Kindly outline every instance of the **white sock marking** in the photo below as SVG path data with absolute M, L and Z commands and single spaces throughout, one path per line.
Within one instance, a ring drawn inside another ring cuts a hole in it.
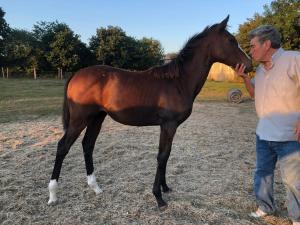
M 96 181 L 96 178 L 93 172 L 91 175 L 87 176 L 87 180 L 89 187 L 93 189 L 96 194 L 99 194 L 103 192 L 98 185 Z
M 56 195 L 58 187 L 58 183 L 57 183 L 56 179 L 52 179 L 54 180 L 50 180 L 48 187 L 49 191 L 49 198 L 48 205 L 50 205 L 56 203 L 57 199 L 57 195 Z

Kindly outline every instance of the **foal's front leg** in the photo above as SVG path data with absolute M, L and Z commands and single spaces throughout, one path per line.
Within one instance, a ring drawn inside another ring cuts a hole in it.
M 159 146 L 159 150 L 157 158 L 158 165 L 157 166 L 157 170 L 154 183 L 153 186 L 153 193 L 156 198 L 158 205 L 158 207 L 162 209 L 166 207 L 167 203 L 162 199 L 161 186 L 162 186 L 164 192 L 166 192 L 170 191 L 170 189 L 167 185 L 165 176 L 167 163 L 171 150 L 173 138 L 176 132 L 177 126 L 175 123 L 169 123 L 161 125 L 161 129 Z

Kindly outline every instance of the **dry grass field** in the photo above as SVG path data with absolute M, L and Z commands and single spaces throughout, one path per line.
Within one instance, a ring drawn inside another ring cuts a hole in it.
M 47 206 L 48 196 L 47 187 L 53 167 L 57 142 L 62 135 L 61 119 L 59 115 L 51 115 L 22 120 L 17 120 L 0 123 L 0 224 L 6 225 L 17 224 L 71 224 L 75 225 L 112 224 L 120 225 L 124 224 L 163 224 L 167 225 L 184 224 L 215 225 L 246 225 L 263 224 L 286 225 L 291 224 L 287 217 L 284 188 L 277 170 L 275 186 L 276 198 L 280 212 L 275 216 L 269 216 L 262 220 L 256 220 L 249 217 L 248 213 L 255 208 L 252 193 L 252 179 L 255 162 L 255 132 L 256 118 L 253 101 L 247 100 L 237 105 L 221 101 L 214 102 L 208 101 L 195 103 L 193 112 L 189 119 L 180 126 L 177 131 L 167 169 L 167 182 L 173 189 L 172 193 L 163 195 L 169 206 L 165 211 L 159 211 L 152 193 L 152 186 L 156 169 L 156 158 L 159 134 L 159 127 L 132 127 L 118 124 L 107 117 L 97 141 L 94 153 L 95 173 L 99 184 L 104 192 L 96 196 L 87 186 L 81 145 L 82 135 L 74 144 L 64 162 L 59 182 L 58 205 Z

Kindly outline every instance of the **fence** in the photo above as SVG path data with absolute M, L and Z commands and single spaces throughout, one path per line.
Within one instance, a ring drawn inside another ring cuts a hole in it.
M 2 66 L 1 70 L 2 78 L 6 79 L 11 78 L 28 78 L 37 79 L 46 78 L 59 79 L 63 79 L 67 78 L 73 74 L 75 72 L 70 72 L 68 71 L 64 72 L 60 70 L 58 71 L 36 71 L 36 75 L 34 75 L 33 71 L 32 73 L 28 73 L 24 71 L 12 71 L 8 69 L 10 68 L 3 68 Z

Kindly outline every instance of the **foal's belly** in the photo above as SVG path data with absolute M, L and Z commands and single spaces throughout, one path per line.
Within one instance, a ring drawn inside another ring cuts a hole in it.
M 111 118 L 120 123 L 127 125 L 138 126 L 142 126 L 159 125 L 163 123 L 165 121 L 175 121 L 173 122 L 180 120 L 181 116 L 182 113 L 177 112 L 172 110 L 165 109 L 154 107 L 133 107 L 131 108 L 125 109 L 118 111 L 113 111 L 107 112 L 110 116 Z
M 130 108 L 118 111 L 113 111 L 107 112 L 110 116 L 113 119 L 118 122 L 126 125 L 137 126 L 145 126 L 160 125 L 166 122 L 174 122 L 178 124 L 179 125 L 180 124 L 188 118 L 191 113 L 191 109 L 188 109 L 182 112 L 166 109 L 154 107 L 136 107 L 134 108 Z
M 159 115 L 159 111 L 155 108 L 147 107 L 135 107 L 133 108 L 123 109 L 119 111 L 114 111 L 108 112 L 111 118 L 118 122 L 126 125 L 139 126 L 159 125 L 162 121 Z

